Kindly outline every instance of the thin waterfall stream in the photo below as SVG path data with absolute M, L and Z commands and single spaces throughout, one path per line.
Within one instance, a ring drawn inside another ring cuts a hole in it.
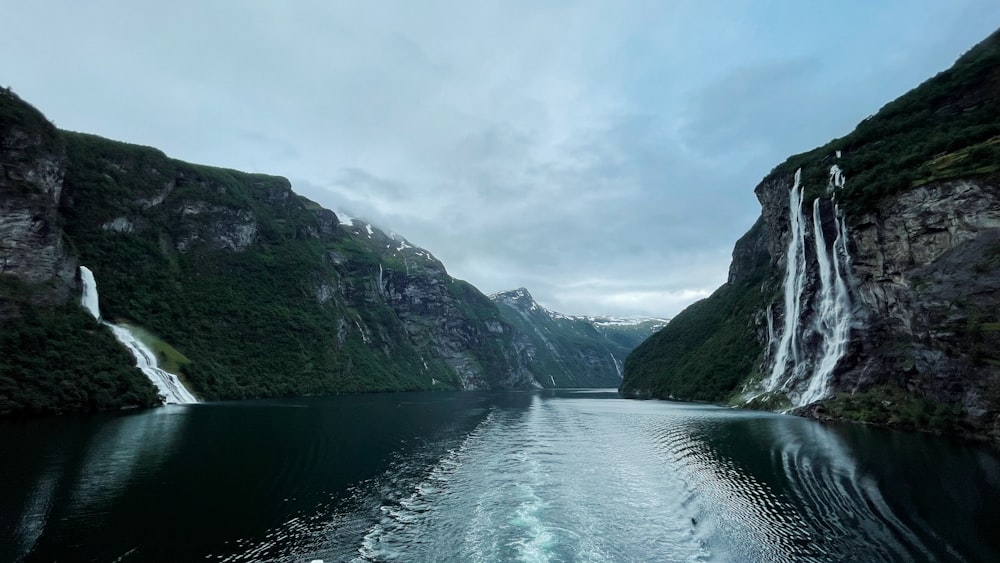
M 117 325 L 104 321 L 100 315 L 99 304 L 99 296 L 96 282 L 93 272 L 88 268 L 81 265 L 80 270 L 83 287 L 81 302 L 82 306 L 97 320 L 109 328 L 120 343 L 127 348 L 136 360 L 136 365 L 157 389 L 164 403 L 169 404 L 187 404 L 199 402 L 197 398 L 186 388 L 177 375 L 166 371 L 159 367 L 155 353 L 137 338 L 130 328 L 124 325 Z

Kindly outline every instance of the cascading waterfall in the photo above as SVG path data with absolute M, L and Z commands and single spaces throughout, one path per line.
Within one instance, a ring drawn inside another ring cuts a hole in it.
M 616 372 L 619 378 L 622 379 L 624 374 L 623 373 L 623 367 L 622 363 L 618 361 L 615 357 L 613 353 L 609 352 L 612 361 L 616 369 Z
M 786 270 L 784 282 L 784 314 L 781 336 L 774 354 L 770 373 L 763 383 L 764 392 L 784 392 L 794 406 L 803 406 L 829 397 L 832 374 L 837 364 L 846 352 L 850 337 L 851 309 L 849 286 L 850 261 L 846 223 L 838 205 L 832 204 L 836 237 L 829 248 L 824 234 L 821 201 L 818 197 L 813 203 L 811 235 L 814 241 L 818 291 L 806 293 L 808 279 L 805 217 L 803 211 L 803 188 L 800 184 L 801 170 L 798 170 L 789 197 L 790 236 L 786 258 Z M 846 181 L 840 168 L 835 163 L 830 170 L 829 191 L 843 187 Z M 769 352 L 775 338 L 770 306 L 768 310 Z
M 802 188 L 800 184 L 801 170 L 797 170 L 794 177 L 794 183 L 790 193 L 790 238 L 786 256 L 786 274 L 784 282 L 784 317 L 783 328 L 774 360 L 771 373 L 765 383 L 765 390 L 772 391 L 776 389 L 786 371 L 789 358 L 792 363 L 792 372 L 796 371 L 800 363 L 800 357 L 798 343 L 798 324 L 801 313 L 801 304 L 805 281 L 805 244 L 804 219 L 801 208 Z
M 766 309 L 767 333 L 768 335 L 767 348 L 769 354 L 776 339 L 773 316 L 773 309 L 771 304 L 769 304 Z
M 381 264 L 379 264 L 378 286 L 378 290 L 381 295 L 385 296 L 387 292 L 386 293 L 386 288 L 384 280 L 384 275 L 383 268 Z
M 83 283 L 82 306 L 96 319 L 109 328 L 120 343 L 127 348 L 136 360 L 136 365 L 156 387 L 164 403 L 171 404 L 181 404 L 198 403 L 197 399 L 183 384 L 176 375 L 159 368 L 154 352 L 136 338 L 129 328 L 125 326 L 112 324 L 102 320 L 99 309 L 99 299 L 96 282 L 92 271 L 88 268 L 81 266 L 80 272 Z

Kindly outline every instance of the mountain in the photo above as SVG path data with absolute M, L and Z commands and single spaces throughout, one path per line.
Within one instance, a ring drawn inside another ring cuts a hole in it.
M 538 387 L 535 377 L 520 361 L 515 328 L 502 317 L 496 305 L 470 284 L 451 277 L 437 258 L 400 237 L 355 220 L 341 222 L 336 214 L 295 193 L 285 178 L 191 164 L 172 159 L 155 149 L 57 129 L 36 110 L 7 89 L 0 90 L 0 373 L 0 413 L 65 412 L 157 404 L 157 394 L 107 328 L 81 308 L 81 265 L 93 272 L 100 298 L 100 317 L 144 335 L 157 356 L 203 400 L 413 389 L 509 389 Z
M 827 418 L 843 418 L 893 425 L 1000 436 L 1000 30 L 962 56 L 952 68 L 933 77 L 860 123 L 853 132 L 808 152 L 788 158 L 754 188 L 762 209 L 758 222 L 736 244 L 727 284 L 676 316 L 667 327 L 638 347 L 626 360 L 622 391 L 633 395 L 730 402 Z
M 515 329 L 514 345 L 524 366 L 543 387 L 617 387 L 622 381 L 622 363 L 627 354 L 646 338 L 665 325 L 666 321 L 659 319 L 615 319 L 596 317 L 574 317 L 552 312 L 539 305 L 525 288 L 495 293 L 489 297 L 497 306 L 503 320 Z

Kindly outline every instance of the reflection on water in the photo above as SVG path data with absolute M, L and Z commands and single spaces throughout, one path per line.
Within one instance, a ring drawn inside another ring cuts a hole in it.
M 0 447 L 19 455 L 0 461 L 0 550 L 0 560 L 146 560 L 281 561 L 573 561 L 650 560 L 685 561 L 804 561 L 999 560 L 1000 460 L 995 449 L 935 437 L 844 425 L 825 425 L 794 417 L 686 404 L 621 400 L 614 392 L 547 391 L 518 393 L 411 393 L 173 407 L 124 416 L 0 423 Z
M 57 468 L 48 468 L 42 475 L 32 489 L 26 505 L 22 511 L 14 536 L 16 547 L 15 557 L 19 559 L 31 551 L 44 530 L 51 508 L 53 494 L 59 480 L 60 475 Z
M 183 428 L 188 407 L 167 407 L 144 413 L 104 418 L 99 423 L 89 423 L 85 437 L 72 428 L 76 420 L 44 420 L 20 422 L 18 430 L 23 445 L 32 440 L 31 434 L 36 431 L 53 439 L 36 442 L 34 447 L 4 449 L 20 456 L 19 462 L 31 466 L 39 475 L 29 487 L 17 517 L 12 553 L 0 552 L 0 559 L 19 560 L 32 551 L 55 513 L 57 518 L 87 520 L 101 517 L 116 497 L 124 492 L 136 470 L 154 472 L 171 449 L 171 445 Z M 58 435 L 63 432 L 74 434 L 85 442 L 61 440 Z M 56 490 L 61 492 L 59 503 L 54 502 Z
M 169 405 L 143 415 L 117 418 L 104 424 L 93 437 L 87 447 L 87 453 L 71 495 L 68 511 L 72 517 L 85 517 L 103 512 L 104 505 L 112 500 L 126 488 L 137 467 L 146 472 L 155 472 L 173 449 L 172 445 L 182 431 L 189 411 L 189 407 Z

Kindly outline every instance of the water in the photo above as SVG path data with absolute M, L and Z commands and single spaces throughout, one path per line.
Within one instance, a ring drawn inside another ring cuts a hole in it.
M 668 402 L 622 400 L 612 391 L 544 391 L 515 393 L 410 393 L 174 406 L 126 414 L 0 422 L 0 560 L 5 561 L 611 561 L 807 561 L 1000 560 L 1000 505 L 1000 455 L 992 448 L 942 438 L 848 425 L 826 425 L 789 416 Z
M 800 186 L 801 170 L 797 170 L 794 177 L 794 184 L 790 191 L 789 202 L 789 242 L 786 254 L 786 275 L 783 283 L 784 311 L 783 327 L 777 350 L 775 354 L 771 372 L 764 385 L 766 391 L 774 391 L 787 385 L 786 373 L 788 362 L 791 361 L 793 369 L 801 364 L 800 353 L 798 344 L 800 311 L 805 283 L 806 262 L 805 257 L 805 232 L 801 201 L 804 189 Z
M 186 404 L 199 402 L 197 398 L 186 388 L 177 375 L 160 368 L 154 352 L 139 340 L 128 326 L 112 324 L 102 321 L 99 306 L 99 296 L 94 274 L 90 269 L 81 266 L 80 271 L 83 288 L 81 299 L 81 305 L 96 319 L 100 321 L 110 329 L 116 338 L 132 355 L 136 361 L 136 366 L 156 388 L 162 401 L 168 404 Z
M 851 266 L 846 223 L 841 212 L 832 198 L 830 204 L 836 235 L 832 245 L 827 244 L 823 228 L 823 201 L 820 197 L 813 201 L 812 232 L 806 231 L 802 197 L 801 170 L 797 170 L 789 196 L 789 240 L 786 255 L 786 269 L 784 281 L 784 319 L 780 341 L 775 338 L 771 306 L 767 308 L 768 324 L 768 351 L 776 343 L 769 376 L 761 383 L 765 392 L 780 392 L 786 395 L 792 406 L 804 406 L 828 397 L 830 393 L 830 382 L 837 364 L 846 352 L 850 337 L 852 318 L 849 284 Z M 843 188 L 846 181 L 840 168 L 835 163 L 830 170 L 828 193 Z M 809 279 L 806 239 L 811 235 L 814 242 L 814 254 L 810 257 L 815 263 L 815 279 Z

